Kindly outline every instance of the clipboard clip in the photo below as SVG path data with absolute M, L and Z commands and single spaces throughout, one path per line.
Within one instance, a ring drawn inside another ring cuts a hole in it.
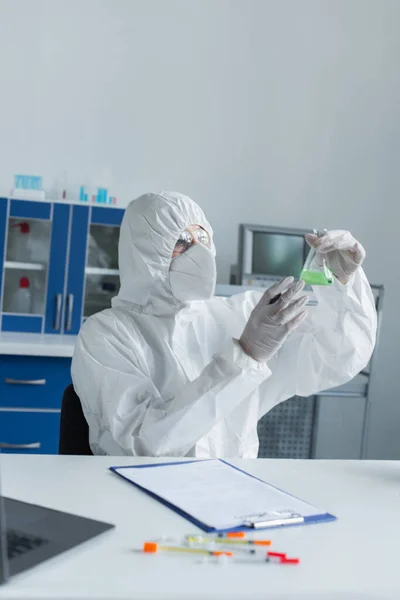
M 304 523 L 304 517 L 297 513 L 289 510 L 283 511 L 270 511 L 265 513 L 243 518 L 243 526 L 254 529 L 265 529 L 265 528 Z

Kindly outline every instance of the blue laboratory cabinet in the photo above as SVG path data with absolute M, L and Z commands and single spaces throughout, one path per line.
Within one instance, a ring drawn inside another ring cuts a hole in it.
M 17 332 L 77 335 L 83 319 L 109 306 L 111 298 L 117 293 L 119 287 L 118 264 L 117 258 L 119 229 L 124 211 L 118 208 L 32 201 L 0 198 L 0 293 L 1 299 L 0 326 L 2 332 Z
M 82 322 L 91 315 L 110 306 L 111 300 L 119 290 L 118 251 L 119 230 L 124 211 L 113 207 L 107 207 L 45 202 L 0 198 L 0 332 L 8 332 L 0 342 L 6 344 L 13 332 L 23 339 L 25 334 L 49 334 L 53 336 L 73 336 L 78 334 Z M 63 391 L 71 381 L 70 372 L 73 338 L 70 355 L 59 355 L 53 351 L 30 352 L 28 343 L 26 354 L 0 351 L 0 452 L 6 452 L 54 454 L 58 452 L 60 413 Z M 55 341 L 53 337 L 37 336 L 39 345 L 46 347 L 46 340 Z

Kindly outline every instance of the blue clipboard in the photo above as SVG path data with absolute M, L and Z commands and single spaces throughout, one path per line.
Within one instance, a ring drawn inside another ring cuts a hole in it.
M 196 462 L 201 462 L 198 460 L 193 460 L 189 461 L 178 461 L 159 463 L 154 463 L 143 465 L 121 466 L 113 466 L 108 468 L 114 473 L 173 511 L 193 524 L 200 529 L 208 533 L 219 533 L 239 531 L 252 531 L 282 527 L 304 525 L 308 525 L 334 521 L 338 518 L 329 513 L 324 513 L 301 517 L 300 515 L 274 516 L 266 521 L 260 521 L 256 520 L 251 523 L 244 523 L 240 526 L 223 529 L 219 529 L 211 527 L 195 518 L 189 513 L 181 509 L 164 498 L 152 492 L 145 487 L 131 480 L 122 473 L 126 469 L 138 469 L 161 468 L 167 466 L 172 466 L 185 465 Z M 253 479 L 257 480 L 271 487 L 284 493 L 289 497 L 296 498 L 296 497 L 235 466 L 224 460 L 219 459 L 221 462 Z

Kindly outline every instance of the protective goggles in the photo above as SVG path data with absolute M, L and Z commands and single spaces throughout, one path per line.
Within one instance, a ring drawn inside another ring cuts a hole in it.
M 211 247 L 211 238 L 209 234 L 204 229 L 200 228 L 192 231 L 185 230 L 180 234 L 175 246 L 174 250 L 174 254 L 181 254 L 185 252 L 189 247 L 195 243 L 201 244 L 209 248 Z

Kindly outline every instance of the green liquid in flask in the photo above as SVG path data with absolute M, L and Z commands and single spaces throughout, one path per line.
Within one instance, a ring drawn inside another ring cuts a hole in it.
M 308 285 L 330 285 L 334 282 L 329 270 L 328 269 L 328 273 L 321 271 L 316 271 L 305 269 L 303 269 L 300 278 Z
M 317 250 L 315 248 L 311 248 L 303 267 L 300 277 L 307 285 L 316 286 L 327 286 L 333 284 L 333 275 L 326 263 L 325 258 L 321 257 L 316 261 Z M 326 232 L 326 230 L 319 230 L 315 229 L 313 234 L 321 238 Z

